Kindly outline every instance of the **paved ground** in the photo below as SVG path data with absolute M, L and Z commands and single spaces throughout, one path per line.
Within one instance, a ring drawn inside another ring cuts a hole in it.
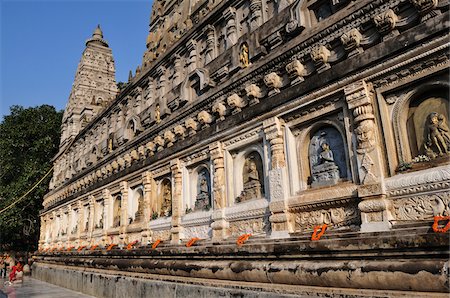
M 28 297 L 37 298 L 82 298 L 93 297 L 51 284 L 34 279 L 30 277 L 24 277 L 23 283 L 14 283 L 13 285 L 9 286 L 5 284 L 6 279 L 0 278 L 0 298 L 30 298 Z

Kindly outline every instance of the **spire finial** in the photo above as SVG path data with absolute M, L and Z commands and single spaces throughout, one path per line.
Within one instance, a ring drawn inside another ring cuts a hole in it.
M 92 35 L 92 36 L 88 41 L 87 39 L 86 45 L 87 45 L 92 42 L 93 43 L 102 45 L 106 47 L 108 47 L 107 41 L 103 39 L 103 33 L 101 29 L 100 24 L 98 24 Z

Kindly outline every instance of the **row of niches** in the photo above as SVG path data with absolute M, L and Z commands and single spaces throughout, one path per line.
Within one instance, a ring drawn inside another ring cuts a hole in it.
M 173 175 L 167 174 L 153 180 L 150 193 L 146 194 L 142 185 L 127 189 L 126 196 L 121 192 L 114 193 L 106 198 L 102 195 L 98 198 L 90 198 L 90 202 L 84 201 L 83 217 L 79 215 L 77 207 L 68 208 L 59 216 L 54 216 L 54 220 L 61 222 L 53 224 L 62 228 L 55 231 L 57 237 L 66 236 L 68 229 L 73 234 L 78 233 L 78 224 L 77 219 L 83 218 L 81 232 L 112 229 L 137 223 L 143 224 L 145 218 L 150 221 L 172 216 L 173 204 L 174 180 Z M 235 206 L 254 200 L 269 199 L 268 164 L 269 159 L 262 143 L 255 143 L 244 148 L 230 151 L 226 153 L 226 188 L 230 198 L 226 206 Z M 310 132 L 310 136 L 305 149 L 298 144 L 301 151 L 305 150 L 305 154 L 299 154 L 300 158 L 307 156 L 308 173 L 309 175 L 304 182 L 312 188 L 334 185 L 350 179 L 348 167 L 349 159 L 341 132 L 334 125 L 324 125 Z M 182 215 L 202 211 L 220 208 L 213 199 L 214 188 L 212 182 L 214 178 L 214 169 L 211 161 L 205 160 L 194 165 L 183 167 L 182 172 Z M 69 220 L 69 208 L 72 213 Z M 146 211 L 148 216 L 143 216 Z
M 192 40 L 199 45 L 197 52 L 205 54 L 201 59 L 206 64 L 236 43 L 239 38 L 255 30 L 294 2 L 292 10 L 298 9 L 304 11 L 307 20 L 298 20 L 298 22 L 309 22 L 311 27 L 318 22 L 330 16 L 347 5 L 350 1 L 346 0 L 335 1 L 327 0 L 312 1 L 268 0 L 254 0 L 250 1 L 241 1 L 227 5 L 223 9 L 222 17 L 209 24 L 205 24 L 206 30 Z M 188 10 L 184 9 L 182 3 L 167 7 L 160 1 L 155 1 L 152 13 L 152 22 L 146 44 L 147 50 L 144 56 L 143 68 L 147 68 L 152 62 L 162 55 L 194 25 L 196 24 L 220 2 L 210 0 L 208 1 L 199 1 L 194 5 L 185 0 L 184 5 L 192 5 Z
M 310 75 L 327 69 L 348 55 L 356 54 L 377 42 L 381 36 L 395 36 L 399 30 L 405 29 L 410 22 L 416 22 L 418 18 L 406 17 L 417 12 L 407 5 L 401 9 L 404 21 L 397 23 L 399 16 L 392 17 L 393 11 L 389 9 L 369 20 L 372 25 L 365 27 L 365 31 L 361 32 L 354 28 L 345 33 L 335 42 L 331 42 L 326 46 L 319 44 L 312 46 L 311 52 L 304 57 L 288 61 L 284 68 L 276 72 L 271 72 L 263 76 L 261 82 L 249 84 L 242 84 L 244 88 L 227 95 L 214 103 L 209 109 L 183 119 L 175 126 L 166 131 L 162 131 L 149 146 L 159 150 L 166 146 L 171 146 L 175 141 L 193 133 L 212 123 L 224 120 L 226 116 L 233 114 L 279 92 L 290 85 L 301 83 Z M 156 84 L 149 78 L 148 88 L 136 88 L 117 108 L 112 110 L 112 114 L 95 126 L 73 146 L 79 150 L 74 149 L 55 162 L 55 174 L 51 184 L 52 188 L 59 186 L 72 177 L 81 170 L 95 163 L 147 128 L 160 123 L 179 105 L 168 105 L 167 99 L 163 99 L 168 88 L 165 85 L 167 81 L 177 81 L 170 76 L 169 80 L 163 70 L 159 73 L 159 80 Z M 193 72 L 181 86 L 183 101 L 190 101 L 210 85 L 211 81 L 206 72 L 194 67 Z M 240 62 L 244 67 L 251 59 L 252 50 L 245 42 L 240 45 Z M 382 20 L 396 20 L 387 32 Z M 377 30 L 368 29 L 375 23 Z M 93 146 L 88 148 L 85 143 Z M 365 44 L 364 40 L 371 41 Z

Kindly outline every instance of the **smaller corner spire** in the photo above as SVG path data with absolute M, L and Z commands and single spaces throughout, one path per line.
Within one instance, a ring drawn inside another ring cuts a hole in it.
M 94 38 L 98 38 L 102 39 L 103 37 L 103 33 L 101 29 L 100 24 L 98 24 L 92 36 Z

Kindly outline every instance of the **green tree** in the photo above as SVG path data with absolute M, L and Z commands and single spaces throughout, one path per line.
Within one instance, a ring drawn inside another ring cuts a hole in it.
M 0 250 L 32 251 L 36 249 L 39 236 L 39 211 L 42 207 L 43 196 L 47 192 L 51 174 L 45 180 L 22 200 L 2 213 L 3 209 L 10 205 L 24 194 L 50 170 L 52 166 L 51 160 L 58 150 L 59 146 L 62 111 L 57 112 L 54 107 L 46 105 L 32 108 L 24 108 L 20 106 L 11 106 L 10 115 L 5 116 L 0 126 Z

